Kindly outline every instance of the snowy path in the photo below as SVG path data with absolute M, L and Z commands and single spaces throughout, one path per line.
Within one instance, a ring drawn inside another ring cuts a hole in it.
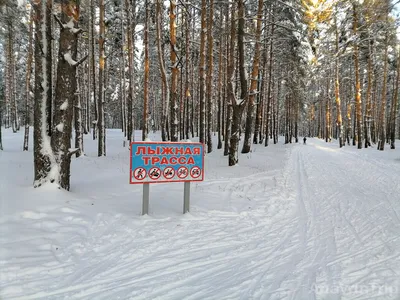
M 209 169 L 214 177 L 195 187 L 192 213 L 184 216 L 167 214 L 145 217 L 132 216 L 126 213 L 105 212 L 90 214 L 81 204 L 67 200 L 63 206 L 49 208 L 45 211 L 26 210 L 17 215 L 0 218 L 0 299 L 215 299 L 261 299 L 324 300 L 400 299 L 400 163 L 382 158 L 376 150 L 337 149 L 335 145 L 329 145 L 317 140 L 311 140 L 307 146 L 297 145 L 282 146 L 278 149 L 285 154 L 276 156 L 278 163 L 285 162 L 284 167 L 258 170 L 254 167 L 250 171 L 228 177 L 218 175 L 218 169 Z M 202 197 L 233 206 L 229 209 L 208 208 L 200 204 Z M 258 156 L 264 149 L 257 147 Z

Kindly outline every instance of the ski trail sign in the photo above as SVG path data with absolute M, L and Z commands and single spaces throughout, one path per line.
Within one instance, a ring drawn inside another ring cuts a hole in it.
M 130 149 L 130 184 L 143 184 L 143 192 L 142 215 L 148 214 L 149 208 L 149 196 L 150 192 L 149 183 L 176 182 L 184 182 L 184 194 L 183 213 L 189 212 L 190 206 L 190 181 L 204 181 L 204 147 L 202 143 L 191 143 L 185 142 L 181 143 L 175 142 L 132 142 Z
M 202 143 L 176 142 L 132 142 L 130 152 L 131 161 L 130 162 L 130 184 L 178 182 L 204 181 L 204 148 Z

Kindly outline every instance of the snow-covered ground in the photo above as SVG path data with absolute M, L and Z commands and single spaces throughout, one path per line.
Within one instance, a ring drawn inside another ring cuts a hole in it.
M 150 187 L 150 216 L 141 216 L 142 186 L 129 184 L 129 150 L 122 147 L 123 136 L 119 130 L 108 130 L 107 157 L 97 158 L 96 145 L 89 136 L 85 137 L 86 156 L 72 161 L 72 191 L 66 192 L 50 186 L 34 189 L 32 152 L 22 152 L 23 135 L 6 130 L 3 137 L 5 150 L 0 153 L 0 299 L 244 299 L 341 300 L 400 299 L 400 151 L 388 149 L 381 153 L 374 148 L 358 150 L 353 147 L 338 148 L 335 142 L 328 144 L 316 139 L 309 139 L 307 144 L 255 146 L 252 153 L 240 156 L 240 166 L 230 167 L 219 149 L 207 155 L 205 161 L 205 181 L 191 185 L 191 213 L 182 216 L 183 196 L 183 183 L 155 184 Z M 150 140 L 159 140 L 159 136 L 151 134 Z

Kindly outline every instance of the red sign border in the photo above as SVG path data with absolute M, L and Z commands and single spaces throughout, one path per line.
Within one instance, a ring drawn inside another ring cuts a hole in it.
M 132 144 L 159 144 L 164 145 L 169 144 L 176 145 L 180 144 L 191 145 L 201 145 L 203 150 L 202 169 L 203 171 L 201 175 L 201 179 L 194 180 L 190 179 L 176 180 L 146 181 L 142 181 L 140 182 L 136 181 L 132 181 L 132 177 L 130 175 L 130 184 L 140 184 L 149 183 L 147 184 L 162 183 L 183 182 L 199 182 L 204 181 L 204 151 L 205 147 L 204 143 L 194 142 L 164 142 L 160 141 L 154 142 L 142 141 L 138 141 L 136 142 L 131 142 L 129 151 L 130 153 L 130 173 L 132 170 Z

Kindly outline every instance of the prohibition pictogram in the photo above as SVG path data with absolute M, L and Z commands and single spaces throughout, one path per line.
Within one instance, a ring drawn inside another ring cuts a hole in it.
M 161 171 L 158 167 L 154 167 L 149 170 L 149 175 L 150 179 L 155 180 L 156 180 L 160 177 L 161 173 Z
M 178 169 L 177 174 L 177 176 L 181 179 L 183 179 L 187 177 L 189 172 L 188 173 L 188 168 L 184 166 L 182 166 Z
M 190 174 L 192 178 L 196 178 L 200 177 L 201 173 L 201 169 L 199 167 L 195 166 L 196 167 L 192 167 L 190 171 Z
M 171 179 L 173 178 L 175 174 L 175 170 L 171 167 L 166 167 L 163 172 L 163 176 L 167 179 Z
M 146 175 L 146 170 L 144 168 L 140 167 L 139 167 L 134 170 L 133 175 L 136 180 L 142 180 L 146 177 L 147 173 Z

